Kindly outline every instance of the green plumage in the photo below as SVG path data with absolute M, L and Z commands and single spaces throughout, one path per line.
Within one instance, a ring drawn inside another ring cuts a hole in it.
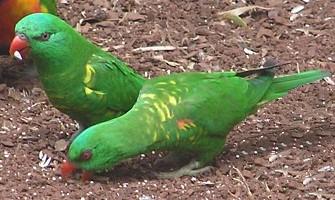
M 56 15 L 57 15 L 57 5 L 56 0 L 40 0 L 41 4 L 45 6 L 48 11 L 48 13 L 50 13 Z
M 65 22 L 57 17 L 49 14 L 39 13 L 30 15 L 22 19 L 16 26 L 16 33 L 25 35 L 29 43 L 30 56 L 37 68 L 39 76 L 47 95 L 54 106 L 61 111 L 67 114 L 85 127 L 120 116 L 131 108 L 135 102 L 145 79 L 136 73 L 123 62 L 114 56 L 102 50 L 84 38 Z M 41 40 L 40 36 L 45 33 L 50 35 L 49 40 Z
M 241 77 L 244 73 L 225 72 L 213 73 L 185 73 L 155 78 L 146 82 L 134 107 L 127 113 L 119 118 L 95 125 L 87 129 L 73 141 L 69 148 L 68 157 L 70 161 L 80 168 L 93 171 L 107 169 L 127 158 L 153 150 L 171 150 L 181 155 L 185 152 L 195 153 L 195 160 L 188 165 L 191 171 L 198 169 L 210 163 L 217 154 L 221 152 L 227 135 L 233 127 L 255 111 L 263 104 L 285 95 L 288 91 L 304 84 L 309 83 L 329 75 L 328 73 L 317 70 L 274 78 L 273 74 L 267 69 L 258 71 L 259 75 L 255 78 Z M 93 155 L 88 159 L 83 159 L 82 152 L 89 152 Z M 185 173 L 178 171 L 179 175 L 190 174 Z

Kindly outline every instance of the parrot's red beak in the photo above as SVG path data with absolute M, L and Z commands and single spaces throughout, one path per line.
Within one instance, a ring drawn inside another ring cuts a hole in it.
M 25 59 L 28 55 L 29 47 L 28 49 L 29 45 L 27 39 L 26 40 L 25 36 L 17 35 L 12 41 L 11 43 L 9 52 L 11 56 L 13 56 L 18 59 L 21 60 Z
M 68 161 L 64 161 L 60 166 L 60 171 L 62 177 L 64 177 L 62 178 L 66 180 L 67 179 L 74 173 L 76 169 L 75 165 Z
M 77 169 L 75 165 L 69 161 L 65 160 L 60 166 L 60 172 L 63 179 L 66 180 L 72 175 L 74 174 L 74 173 Z M 81 181 L 85 182 L 90 180 L 92 173 L 88 171 L 83 171 L 81 178 Z

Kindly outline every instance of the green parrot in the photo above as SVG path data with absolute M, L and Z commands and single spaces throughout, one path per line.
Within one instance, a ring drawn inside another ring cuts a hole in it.
M 68 160 L 62 165 L 62 172 L 65 177 L 71 174 L 75 168 L 87 171 L 100 171 L 111 168 L 122 161 L 137 155 L 155 150 L 164 150 L 171 151 L 174 156 L 183 157 L 189 153 L 193 154 L 193 159 L 186 165 L 175 171 L 159 173 L 159 177 L 166 178 L 193 175 L 208 170 L 208 166 L 223 149 L 227 135 L 232 128 L 251 114 L 255 113 L 262 105 L 286 95 L 288 91 L 304 84 L 318 80 L 329 75 L 326 71 L 314 70 L 290 75 L 275 77 L 273 71 L 270 67 L 261 69 L 238 73 L 232 72 L 203 73 L 199 72 L 176 74 L 154 78 L 145 83 L 135 104 L 132 109 L 121 117 L 92 126 L 82 132 L 70 145 L 67 156 Z
M 104 51 L 92 43 L 88 41 L 64 21 L 56 16 L 45 13 L 35 13 L 27 16 L 18 22 L 15 29 L 16 35 L 11 44 L 10 50 L 10 54 L 21 60 L 23 59 L 30 58 L 36 66 L 38 73 L 44 89 L 51 103 L 58 109 L 72 118 L 79 122 L 80 127 L 83 128 L 120 116 L 129 110 L 135 102 L 145 80 L 143 77 L 135 72 L 126 64 L 113 55 Z

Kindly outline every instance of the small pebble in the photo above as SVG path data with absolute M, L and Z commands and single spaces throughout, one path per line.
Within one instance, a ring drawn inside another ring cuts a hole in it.
M 258 148 L 262 151 L 266 151 L 266 148 L 262 147 Z
M 299 5 L 295 7 L 291 10 L 292 15 L 293 14 L 296 14 L 300 12 L 304 9 L 304 6 L 303 5 Z
M 288 146 L 284 143 L 280 143 L 280 144 L 282 147 L 286 147 Z
M 139 197 L 139 200 L 152 200 L 152 198 L 150 196 L 146 195 L 141 195 L 143 196 Z
M 320 172 L 331 172 L 335 171 L 335 168 L 331 166 L 326 166 L 321 168 L 317 171 Z
M 243 50 L 245 54 L 250 55 L 257 54 L 257 53 L 247 48 L 244 48 Z
M 303 185 L 306 185 L 310 183 L 313 179 L 309 177 L 305 178 L 303 181 Z
M 276 158 L 277 160 L 279 156 L 276 154 L 272 155 L 269 157 L 269 162 L 272 162 L 276 160 Z

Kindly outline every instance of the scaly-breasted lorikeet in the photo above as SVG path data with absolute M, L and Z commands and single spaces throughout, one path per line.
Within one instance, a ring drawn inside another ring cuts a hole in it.
M 58 109 L 78 121 L 82 128 L 117 117 L 128 111 L 134 104 L 145 79 L 130 68 L 123 62 L 113 55 L 104 51 L 83 37 L 64 21 L 53 15 L 45 13 L 38 13 L 27 16 L 18 22 L 15 29 L 17 36 L 13 39 L 10 49 L 11 54 L 20 59 L 31 58 L 36 66 L 41 81 L 48 97 L 52 104 Z
M 146 82 L 143 87 L 136 103 L 130 111 L 118 118 L 92 126 L 82 132 L 70 145 L 68 153 L 68 160 L 61 168 L 65 177 L 76 167 L 88 171 L 96 171 L 108 169 L 128 158 L 154 150 L 167 150 L 175 152 L 174 156 L 182 156 L 189 152 L 195 155 L 191 162 L 177 171 L 161 173 L 160 177 L 173 177 L 185 175 L 194 175 L 207 169 L 206 167 L 223 148 L 226 137 L 232 128 L 263 105 L 278 98 L 285 96 L 289 91 L 297 87 L 320 79 L 330 74 L 319 70 L 314 70 L 290 75 L 275 77 L 271 69 L 266 68 L 247 72 L 237 73 L 233 72 L 201 73 L 183 73 L 155 78 Z M 258 74 L 254 79 L 249 75 Z
M 0 3 L 0 54 L 8 54 L 9 46 L 12 39 L 14 38 L 15 34 L 14 28 L 16 23 L 25 16 L 32 13 L 43 12 L 47 12 L 52 14 L 56 14 L 56 0 L 1 0 Z

